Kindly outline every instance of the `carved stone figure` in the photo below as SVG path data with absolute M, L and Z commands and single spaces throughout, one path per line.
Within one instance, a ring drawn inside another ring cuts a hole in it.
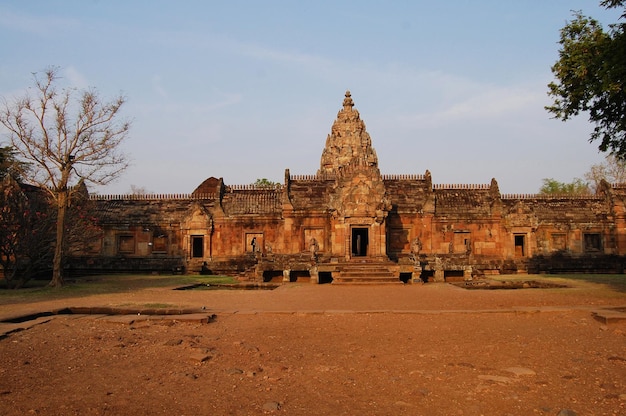
M 317 258 L 317 254 L 319 250 L 319 245 L 316 239 L 315 238 L 311 238 L 309 246 L 311 257 L 312 260 L 316 260 Z

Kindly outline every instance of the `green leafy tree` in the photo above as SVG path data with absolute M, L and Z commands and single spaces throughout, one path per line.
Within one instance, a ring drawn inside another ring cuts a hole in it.
M 278 182 L 274 182 L 265 178 L 259 178 L 252 184 L 256 187 L 265 188 L 274 188 L 280 185 Z
M 5 100 L 0 111 L 0 121 L 8 131 L 11 145 L 22 159 L 31 164 L 31 171 L 22 173 L 27 180 L 48 192 L 56 207 L 56 235 L 51 286 L 63 285 L 63 264 L 67 242 L 67 230 L 73 225 L 67 220 L 69 206 L 79 181 L 103 185 L 116 178 L 128 165 L 126 157 L 119 152 L 120 146 L 129 133 L 130 123 L 119 119 L 119 115 L 125 100 L 121 95 L 108 102 L 104 102 L 95 90 L 78 91 L 71 88 L 59 88 L 58 68 L 49 68 L 42 74 L 34 74 L 34 89 L 10 103 Z
M 15 180 L 19 181 L 21 180 L 21 176 L 20 172 L 27 170 L 28 166 L 27 164 L 18 160 L 15 150 L 10 146 L 0 147 L 0 180 L 3 179 L 7 175 L 12 176 Z
M 547 195 L 589 195 L 591 192 L 588 184 L 581 179 L 575 178 L 572 182 L 568 183 L 561 182 L 551 178 L 543 178 L 543 184 L 540 190 L 540 194 Z
M 556 80 L 548 84 L 550 96 L 554 99 L 554 104 L 545 108 L 557 118 L 566 121 L 584 111 L 588 113 L 590 122 L 595 125 L 590 137 L 590 142 L 599 140 L 599 150 L 608 151 L 622 159 L 626 159 L 626 23 L 612 24 L 607 32 L 596 19 L 584 16 L 579 12 L 574 12 L 574 19 L 566 24 L 560 31 L 560 41 L 559 60 L 551 67 Z M 604 0 L 599 4 L 607 9 L 624 7 L 625 0 Z M 626 12 L 620 18 L 626 19 Z

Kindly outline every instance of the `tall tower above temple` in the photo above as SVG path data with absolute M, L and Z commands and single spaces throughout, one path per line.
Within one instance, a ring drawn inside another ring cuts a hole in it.
M 337 117 L 332 126 L 331 133 L 327 137 L 325 147 L 322 154 L 320 168 L 317 174 L 337 173 L 341 168 L 361 166 L 368 166 L 378 169 L 378 161 L 376 153 L 372 147 L 370 137 L 366 130 L 365 124 L 360 118 L 360 114 L 354 107 L 354 103 L 351 97 L 350 91 L 346 91 L 342 109 L 338 113 Z

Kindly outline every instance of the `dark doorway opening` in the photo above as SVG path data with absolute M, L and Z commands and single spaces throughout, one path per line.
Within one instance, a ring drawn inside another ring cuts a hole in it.
M 352 252 L 352 256 L 367 256 L 368 248 L 368 228 L 358 228 L 354 227 L 356 228 L 352 228 L 352 242 L 351 246 Z
M 310 272 L 306 270 L 302 271 L 298 270 L 292 270 L 290 274 L 290 282 L 310 282 Z
M 412 280 L 413 274 L 412 272 L 401 272 L 400 275 L 400 281 L 401 281 L 406 284 L 407 283 L 408 283 Z
M 444 270 L 444 280 L 447 282 L 460 282 L 464 281 L 464 271 L 462 270 Z
M 319 272 L 318 275 L 318 283 L 321 284 L 327 284 L 332 283 L 333 280 L 332 276 L 332 272 Z
M 421 273 L 420 278 L 424 283 L 426 283 L 433 280 L 434 275 L 434 271 L 432 270 L 425 270 L 423 269 Z
M 283 281 L 283 271 L 279 270 L 265 270 L 267 271 L 263 271 L 263 283 L 272 282 L 278 283 Z
M 515 235 L 514 237 L 515 251 L 515 257 L 522 257 L 526 256 L 525 243 L 525 236 L 523 235 Z
M 192 256 L 194 258 L 200 258 L 204 257 L 204 236 L 191 236 Z

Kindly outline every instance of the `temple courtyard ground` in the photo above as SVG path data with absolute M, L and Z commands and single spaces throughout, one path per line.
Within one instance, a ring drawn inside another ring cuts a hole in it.
M 626 293 L 621 289 L 581 280 L 558 280 L 571 287 L 551 289 L 469 290 L 443 283 L 418 285 L 376 286 L 349 286 L 290 283 L 273 290 L 174 290 L 170 287 L 136 289 L 123 292 L 33 301 L 0 299 L 0 415 L 14 415 L 474 415 L 626 415 L 626 319 Z M 534 280 L 548 279 L 540 276 L 527 276 Z

